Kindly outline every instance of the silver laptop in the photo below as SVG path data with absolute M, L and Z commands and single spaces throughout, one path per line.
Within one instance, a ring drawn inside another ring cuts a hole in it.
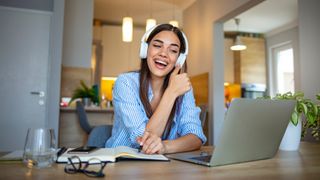
M 216 147 L 214 149 L 213 153 L 205 153 L 203 152 L 199 153 L 192 152 L 171 154 L 166 157 L 208 166 L 217 166 L 264 159 L 272 158 L 278 150 L 280 143 L 290 119 L 292 113 L 296 102 L 289 100 L 275 100 L 253 99 L 239 99 L 232 100 L 232 102 L 228 110 L 227 110 L 220 137 Z

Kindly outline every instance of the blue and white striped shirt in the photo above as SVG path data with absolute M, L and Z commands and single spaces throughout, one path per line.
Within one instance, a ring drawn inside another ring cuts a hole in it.
M 139 147 L 139 145 L 136 141 L 137 137 L 143 135 L 146 125 L 149 120 L 144 109 L 144 107 L 140 99 L 139 92 L 139 72 L 131 72 L 120 75 L 116 80 L 113 91 L 114 120 L 112 135 L 107 141 L 105 146 L 108 147 L 127 146 L 135 148 Z M 199 118 L 200 108 L 196 107 L 192 89 L 186 93 L 184 95 L 181 105 L 180 111 L 177 111 L 173 120 L 170 132 L 167 139 L 172 140 L 188 134 L 193 134 L 200 138 L 203 144 L 206 142 L 206 138 L 203 132 L 200 120 Z M 150 102 L 152 99 L 153 95 L 151 86 L 149 86 L 148 96 Z

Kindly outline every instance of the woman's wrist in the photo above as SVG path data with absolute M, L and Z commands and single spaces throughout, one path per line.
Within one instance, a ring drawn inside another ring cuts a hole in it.
M 178 94 L 177 94 L 168 87 L 165 91 L 163 96 L 167 96 L 170 100 L 171 99 L 175 100 L 178 96 Z
M 160 154 L 165 154 L 169 153 L 168 148 L 168 141 L 166 140 L 164 141 L 162 141 L 163 147 L 162 153 Z

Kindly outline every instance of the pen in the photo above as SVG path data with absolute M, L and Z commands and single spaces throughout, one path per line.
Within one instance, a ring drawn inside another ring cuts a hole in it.
M 62 147 L 62 149 L 61 147 L 57 154 L 57 157 L 61 156 L 66 150 L 67 152 L 67 148 L 66 147 Z

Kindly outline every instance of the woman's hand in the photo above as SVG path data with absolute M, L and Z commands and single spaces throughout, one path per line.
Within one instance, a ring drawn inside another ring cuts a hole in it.
M 162 154 L 166 153 L 166 148 L 160 137 L 159 137 L 155 134 L 150 131 L 145 131 L 142 137 L 138 137 L 137 140 L 138 143 L 142 146 L 142 150 L 141 151 L 146 154 L 153 154 L 157 153 L 158 154 Z
M 180 69 L 182 69 L 178 66 L 177 65 L 172 73 L 171 72 L 168 88 L 168 90 L 178 97 L 178 96 L 182 95 L 191 89 L 191 85 L 190 80 L 187 74 L 187 73 L 178 74 Z

